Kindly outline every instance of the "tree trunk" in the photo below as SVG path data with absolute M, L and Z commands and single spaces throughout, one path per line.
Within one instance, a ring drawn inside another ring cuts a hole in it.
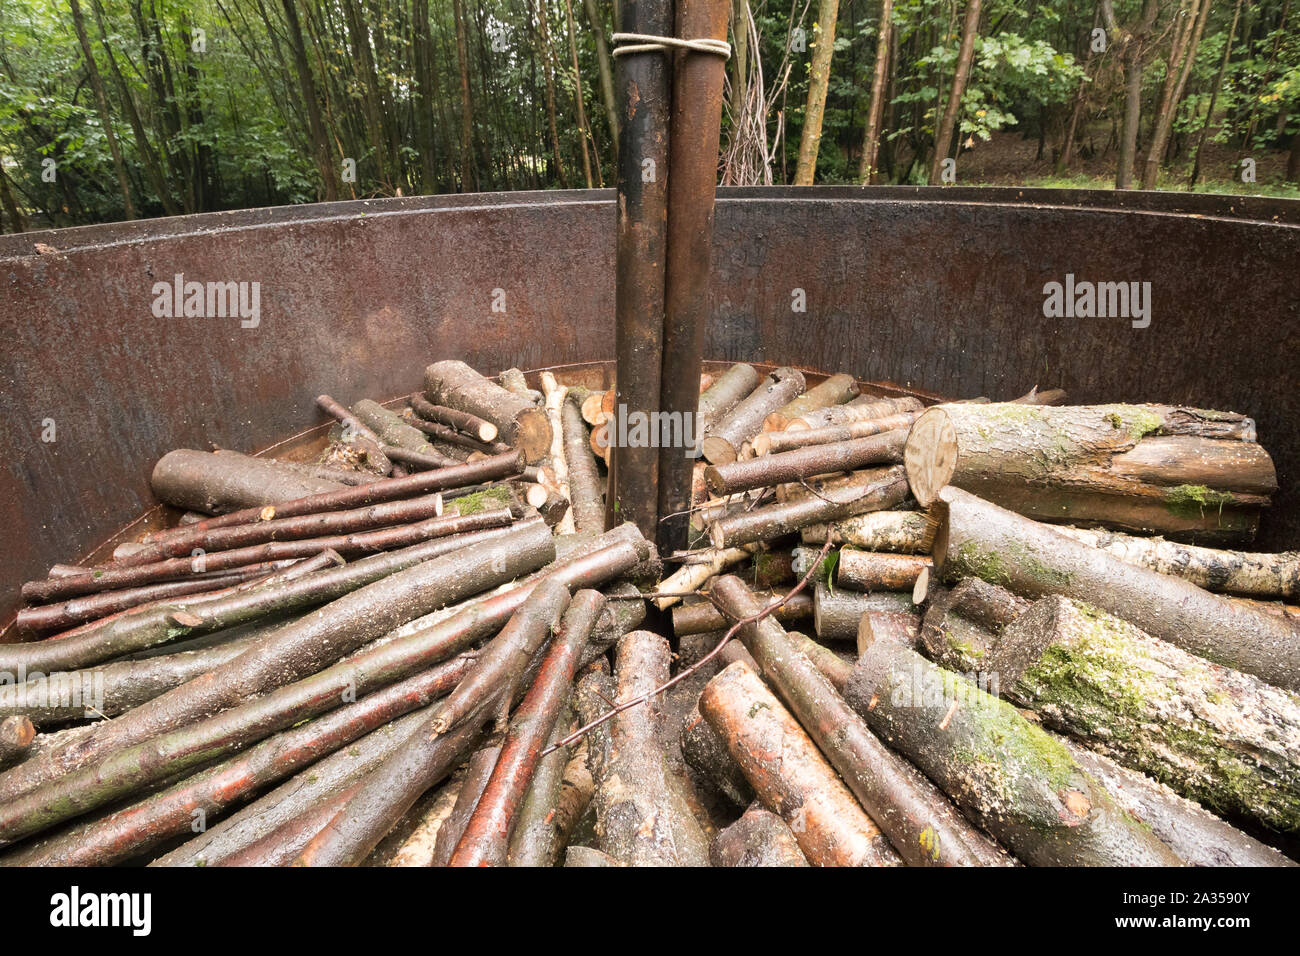
M 839 0 L 819 0 L 817 18 L 818 36 L 809 68 L 808 93 L 794 182 L 796 186 L 813 184 L 821 139 L 823 120 L 829 85 Z
M 307 57 L 296 7 L 296 0 L 281 0 L 286 17 L 287 35 L 293 55 L 295 70 L 300 85 L 304 108 L 307 112 L 310 136 L 317 164 L 324 185 L 326 201 L 338 200 L 338 179 L 320 110 L 315 81 Z
M 473 113 L 468 56 L 468 42 L 463 0 L 453 0 L 453 10 L 455 25 L 457 60 L 459 75 L 461 106 L 460 183 L 462 192 L 471 192 L 477 190 L 477 179 L 474 164 Z
M 586 188 L 591 189 L 595 184 L 593 178 L 588 144 L 590 139 L 594 147 L 587 121 L 585 109 L 574 22 L 571 0 L 564 0 L 573 73 L 575 107 L 579 133 L 584 176 Z
M 975 38 L 978 34 L 982 0 L 967 0 L 960 47 L 952 84 L 946 106 L 935 138 L 934 155 L 929 176 L 929 184 L 939 185 L 943 159 L 947 157 L 958 122 L 961 101 L 972 64 Z
M 593 34 L 596 50 L 596 58 L 605 109 L 616 159 L 620 130 L 614 87 L 612 62 L 605 34 L 605 26 L 600 11 L 597 0 L 584 0 L 586 15 Z
M 1136 160 L 1138 129 L 1140 118 L 1143 68 L 1146 55 L 1145 44 L 1159 12 L 1158 0 L 1143 0 L 1141 20 L 1132 31 L 1121 31 L 1115 20 L 1110 0 L 1102 0 L 1103 15 L 1109 35 L 1122 37 L 1126 93 L 1116 179 L 1116 189 L 1127 189 L 1131 187 L 1134 164 Z
M 83 16 L 78 0 L 69 0 L 74 26 L 86 65 L 88 77 L 94 94 L 104 135 L 112 157 L 119 187 L 123 200 L 126 219 L 133 220 L 136 216 L 126 169 L 112 125 L 112 117 L 104 88 L 85 27 Z
M 890 55 L 892 25 L 891 21 L 893 0 L 881 0 L 881 10 L 868 111 L 858 172 L 858 178 L 863 185 L 870 185 L 875 179 L 878 171 L 877 164 L 884 112 L 885 91 Z
M 801 651 L 777 622 L 770 617 L 741 627 L 739 635 L 767 681 L 771 683 L 905 862 L 911 865 L 940 866 L 1005 865 L 1006 859 L 988 839 L 974 829 L 921 773 L 881 743 L 839 695 L 829 681 Z M 736 621 L 757 615 L 763 606 L 738 577 L 728 576 L 716 581 L 712 591 L 714 603 Z
M 1176 77 L 1172 87 L 1167 87 L 1167 100 L 1163 95 L 1160 109 L 1156 116 L 1152 138 L 1147 153 L 1142 179 L 1142 188 L 1155 189 L 1162 158 L 1168 145 L 1172 127 L 1201 39 L 1212 4 L 1212 0 L 1192 0 L 1194 23 L 1189 23 L 1177 59 L 1171 56 L 1167 66 L 1170 76 Z
M 1233 41 L 1234 41 L 1242 7 L 1242 0 L 1237 0 L 1224 48 L 1224 52 L 1211 87 L 1211 94 L 1205 117 L 1204 124 L 1199 132 L 1193 162 L 1193 166 L 1188 186 L 1194 188 L 1199 178 L 1201 167 L 1201 155 L 1214 115 L 1214 111 L 1228 64 L 1231 58 Z

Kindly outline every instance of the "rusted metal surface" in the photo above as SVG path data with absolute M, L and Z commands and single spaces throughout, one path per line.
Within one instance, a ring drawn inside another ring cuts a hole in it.
M 154 462 L 172 447 L 219 445 L 250 452 L 268 448 L 324 418 L 312 405 L 322 388 L 343 402 L 408 393 L 434 358 L 459 357 L 486 371 L 595 362 L 613 357 L 615 194 L 607 190 L 372 201 L 265 210 L 0 237 L 0 448 L 0 620 L 11 614 L 19 583 L 96 547 L 152 505 L 147 481 Z M 1068 388 L 1072 401 L 1162 401 L 1230 409 L 1255 416 L 1261 441 L 1274 457 L 1282 490 L 1262 522 L 1261 547 L 1294 548 L 1300 540 L 1300 392 L 1296 387 L 1300 356 L 1300 203 L 1281 200 L 989 189 L 828 188 L 718 190 L 707 356 L 836 371 L 932 393 L 1009 399 L 1036 385 Z M 1151 327 L 1136 330 L 1124 319 L 1045 319 L 1043 285 L 1069 274 L 1092 281 L 1151 281 L 1153 307 Z M 154 318 L 152 284 L 180 272 L 197 281 L 261 281 L 261 325 L 243 330 L 237 318 Z M 41 441 L 45 419 L 56 422 L 56 441 Z M 806 295 L 806 312 L 792 311 L 796 288 Z M 505 312 L 492 311 L 497 288 L 503 291 Z M 39 254 L 37 241 L 60 251 Z
M 621 373 L 616 382 L 616 417 L 624 408 L 633 416 L 651 416 L 659 410 L 664 335 L 665 267 L 668 222 L 670 77 L 667 58 L 661 52 L 649 51 L 615 57 L 617 86 L 621 114 L 616 212 L 617 232 L 614 352 Z M 654 539 L 657 528 L 658 449 L 615 441 L 611 450 L 606 509 L 607 528 L 627 520 L 635 522 L 649 541 Z M 673 22 L 672 0 L 619 0 L 623 29 L 631 34 L 669 35 Z
M 680 51 L 675 54 L 670 163 L 663 366 L 659 407 L 681 428 L 678 436 L 669 435 L 659 454 L 656 540 L 661 551 L 668 552 L 687 547 L 694 461 L 682 445 L 691 443 L 699 397 L 699 382 L 709 315 L 709 281 L 725 60 L 717 55 Z M 677 0 L 676 36 L 681 39 L 726 40 L 730 7 L 729 0 Z

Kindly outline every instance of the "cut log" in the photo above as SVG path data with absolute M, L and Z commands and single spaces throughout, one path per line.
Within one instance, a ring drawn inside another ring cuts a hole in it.
M 798 723 L 749 666 L 739 661 L 727 667 L 704 687 L 699 704 L 702 715 L 725 741 L 764 806 L 779 816 L 793 833 L 805 857 L 815 866 L 893 866 L 900 862 L 885 836 L 866 814 Z
M 786 425 L 786 430 L 814 429 L 882 419 L 892 416 L 919 412 L 925 407 L 920 400 L 910 396 L 898 398 L 881 398 L 877 396 L 862 396 L 846 404 L 833 406 L 813 411 L 792 420 Z
M 502 371 L 497 377 L 498 384 L 515 394 L 525 398 L 537 406 L 544 401 L 544 392 L 533 389 L 528 385 L 526 377 L 522 370 L 515 368 L 510 368 Z
M 589 738 L 590 757 L 595 785 L 596 833 L 602 850 L 625 865 L 681 865 L 704 866 L 708 864 L 708 843 L 675 776 L 668 770 L 660 741 L 661 711 L 656 700 L 621 711 Z M 613 704 L 620 704 L 645 694 L 668 680 L 670 655 L 667 641 L 648 631 L 634 631 L 624 636 L 616 646 Z
M 392 867 L 426 867 L 431 866 L 438 833 L 450 814 L 458 797 L 464 774 L 458 770 L 444 784 L 437 788 L 435 797 L 430 801 L 425 797 L 427 804 L 418 823 L 385 865 Z
M 555 491 L 564 498 L 566 505 L 565 514 L 555 526 L 559 534 L 574 533 L 576 519 L 572 507 L 573 495 L 570 486 L 569 471 L 565 451 L 565 436 L 562 417 L 562 410 L 565 404 L 569 389 L 559 384 L 552 372 L 542 372 L 540 377 L 545 397 L 544 408 L 551 426 L 551 444 L 548 455 L 554 474 Z
M 1300 691 L 1300 623 L 1257 610 L 1238 600 L 1214 595 L 1180 579 L 1137 567 L 1030 520 L 951 486 L 940 493 L 937 505 L 939 528 L 933 551 L 936 570 L 949 577 L 977 576 L 1031 599 L 1057 593 L 1089 603 L 1123 618 L 1149 634 L 1216 663 L 1248 672 L 1292 692 Z
M 902 466 L 892 468 L 872 469 L 854 473 L 854 482 L 804 499 L 755 508 L 750 511 L 731 514 L 712 522 L 709 526 L 710 539 L 715 548 L 727 548 L 780 537 L 797 531 L 807 525 L 832 521 L 871 511 L 884 510 L 900 504 L 907 496 L 907 486 Z
M 24 715 L 10 715 L 0 720 L 0 768 L 17 762 L 25 758 L 36 734 L 35 727 L 31 719 Z
M 48 839 L 28 843 L 3 861 L 17 865 L 104 865 L 122 861 L 145 852 L 165 840 L 191 831 L 195 822 L 217 814 L 266 785 L 275 782 L 403 715 L 428 705 L 432 699 L 447 692 L 466 671 L 465 661 L 452 661 L 364 697 L 316 720 L 274 735 L 238 755 L 115 812 L 66 829 Z
M 782 453 L 810 446 L 845 442 L 889 432 L 899 429 L 908 430 L 920 412 L 907 412 L 875 419 L 835 426 L 826 426 L 814 429 L 794 429 L 766 432 L 756 437 L 753 442 L 753 451 L 759 456 Z
M 263 507 L 249 508 L 175 528 L 146 535 L 142 541 L 149 544 L 180 539 L 190 541 L 214 528 L 366 506 L 375 503 L 470 486 L 484 482 L 517 476 L 522 473 L 523 463 L 520 454 L 514 451 L 474 462 L 434 471 L 376 481 L 363 486 L 345 487 L 338 491 L 282 501 Z
M 679 566 L 677 570 L 657 585 L 655 590 L 666 595 L 653 600 L 661 611 L 682 602 L 682 594 L 699 590 L 712 578 L 726 569 L 741 563 L 752 556 L 754 548 L 730 548 L 726 549 L 707 549 L 693 554 Z
M 440 538 L 395 551 L 382 553 L 289 581 L 271 582 L 244 590 L 238 588 L 132 609 L 119 615 L 91 623 L 50 640 L 0 647 L 0 670 L 50 673 L 77 669 L 192 636 L 196 636 L 335 599 L 390 574 L 466 546 L 481 544 L 511 533 L 514 528 L 504 528 Z
M 724 630 L 730 625 L 728 619 L 710 603 L 704 602 L 676 608 L 673 612 L 673 633 L 678 637 Z M 772 614 L 777 620 L 788 623 L 809 620 L 813 614 L 813 598 L 806 590 L 784 600 Z M 759 598 L 767 604 L 783 598 L 784 594 L 773 592 L 759 593 Z
M 1221 550 L 1177 543 L 1158 538 L 1137 537 L 1109 531 L 1061 526 L 1061 533 L 1111 554 L 1127 563 L 1181 578 L 1209 591 L 1266 599 L 1300 599 L 1300 551 L 1271 554 Z
M 415 463 L 427 468 L 446 467 L 459 462 L 442 454 L 429 442 L 425 434 L 408 423 L 398 414 L 369 399 L 364 399 L 354 404 L 352 410 L 354 415 L 377 435 L 381 445 L 390 459 L 408 464 L 413 462 L 409 455 L 418 456 Z M 392 454 L 391 447 L 409 454 L 406 456 Z
M 507 581 L 545 564 L 555 554 L 548 530 L 533 523 L 488 547 L 425 562 L 365 587 L 276 630 L 238 658 L 95 729 L 93 738 L 57 754 L 46 753 L 18 779 L 8 773 L 0 781 L 8 792 L 20 789 L 24 797 L 7 803 L 16 827 L 48 825 L 80 810 L 85 811 L 156 780 L 162 773 L 175 773 L 213 756 L 201 746 L 204 717 L 212 730 L 242 706 L 255 710 L 273 699 L 272 689 L 292 690 L 294 682 L 316 673 L 365 643 L 422 614 Z M 192 749 L 166 746 L 172 735 L 179 735 Z M 226 723 L 225 747 L 239 744 Z M 335 706 L 343 697 L 316 702 L 317 707 Z M 106 771 L 105 764 L 115 767 L 117 774 Z M 398 641 L 380 650 L 391 650 Z
M 519 449 L 528 463 L 535 463 L 543 459 L 549 451 L 551 441 L 550 424 L 544 411 L 539 409 L 528 399 L 513 393 L 493 383 L 463 362 L 455 360 L 444 360 L 428 366 L 425 372 L 425 392 L 429 402 L 470 413 L 496 425 L 503 441 Z
M 809 864 L 791 830 L 781 818 L 755 803 L 737 821 L 724 829 L 714 838 L 710 852 L 712 865 L 726 867 L 807 867 Z
M 769 617 L 740 627 L 739 635 L 764 676 L 776 690 L 905 862 L 911 865 L 936 866 L 1005 865 L 1007 861 L 987 838 L 979 834 L 923 775 L 878 740 L 841 697 L 815 664 L 800 651 L 778 622 Z M 734 620 L 752 618 L 763 606 L 736 576 L 724 576 L 715 583 L 712 600 Z
M 319 408 L 336 419 L 341 424 L 343 429 L 341 440 L 344 445 L 352 447 L 360 454 L 365 464 L 381 474 L 388 475 L 392 470 L 392 464 L 381 449 L 382 441 L 378 434 L 359 419 L 345 407 L 327 394 L 317 396 L 316 403 Z
M 1259 512 L 1277 486 L 1273 465 L 1267 453 L 1253 440 L 1254 427 L 1250 420 L 1234 414 L 1155 405 L 1047 406 L 995 403 L 986 405 L 944 404 L 927 410 L 913 426 L 905 454 L 909 483 L 918 502 L 927 508 L 950 483 L 1024 515 L 1059 523 L 1098 523 L 1118 529 L 1210 540 L 1252 536 L 1258 523 Z
M 1123 767 L 1106 757 L 1068 739 L 1062 739 L 1064 745 L 1083 768 L 1106 787 L 1108 792 L 1125 812 L 1146 826 L 1189 865 L 1209 867 L 1244 866 L 1297 866 L 1296 862 L 1231 825 L 1148 777 Z
M 860 391 L 856 381 L 851 375 L 840 373 L 829 377 L 819 384 L 811 388 L 776 411 L 767 416 L 763 425 L 764 432 L 777 432 L 785 429 L 789 422 L 793 419 L 816 410 L 846 403 L 858 397 Z
M 1167 784 L 1177 792 L 1223 815 L 1252 817 L 1283 833 L 1300 833 L 1300 699 L 1250 675 L 1208 663 L 1113 616 L 1060 596 L 1043 598 L 1000 633 L 988 658 L 988 670 L 999 675 L 1002 694 L 1040 713 L 1047 724 L 1070 734 L 1119 762 Z
M 814 629 L 818 637 L 823 640 L 857 640 L 860 620 L 868 611 L 881 611 L 905 613 L 912 613 L 916 610 L 909 591 L 865 593 L 838 589 L 833 591 L 822 581 L 815 584 L 813 595 Z
M 446 820 L 439 830 L 436 840 L 430 865 L 436 867 L 448 866 L 500 757 L 502 743 L 500 738 L 496 736 L 477 749 L 466 763 L 464 778 L 458 790 L 456 800 Z
M 1183 862 L 1146 827 L 1121 810 L 1099 781 L 1084 770 L 1060 742 L 1018 713 L 1013 706 L 929 662 L 909 648 L 890 642 L 876 642 L 868 647 L 846 689 L 845 698 L 876 734 L 920 769 L 973 820 L 1028 865 L 1175 866 Z
M 495 424 L 471 413 L 430 402 L 419 393 L 413 393 L 408 400 L 414 413 L 426 420 L 453 428 L 485 443 L 492 443 L 496 441 L 500 431 Z
M 803 544 L 819 546 L 829 540 L 836 544 L 858 548 L 863 550 L 902 553 L 928 553 L 931 547 L 934 530 L 924 514 L 912 511 L 899 511 L 888 510 L 866 513 L 825 524 L 810 525 L 801 530 Z
M 856 637 L 856 647 L 859 654 L 861 650 L 876 640 L 892 641 L 911 647 L 917 647 L 921 626 L 921 618 L 919 614 L 899 611 L 867 610 L 859 620 Z
M 567 748 L 558 748 L 540 759 L 511 837 L 507 860 L 511 867 L 554 867 L 561 856 L 573 827 L 589 802 L 594 788 L 586 764 L 586 746 L 583 740 L 569 753 Z M 572 708 L 566 707 L 548 742 L 548 746 L 557 743 L 573 729 L 571 718 Z
M 872 552 L 846 548 L 840 550 L 835 564 L 835 586 L 866 592 L 875 591 L 911 591 L 923 571 L 931 567 L 931 559 L 925 556 Z
M 739 362 L 717 377 L 709 388 L 700 395 L 696 423 L 696 435 L 704 435 L 737 405 L 758 387 L 760 379 L 757 371 L 750 365 Z
M 750 440 L 761 431 L 764 418 L 803 392 L 805 383 L 802 373 L 793 368 L 778 368 L 767 375 L 752 392 L 735 406 L 723 417 L 717 419 L 703 439 L 700 447 L 705 458 L 713 464 L 735 461 L 743 443 Z
M 711 466 L 704 471 L 709 490 L 718 495 L 735 494 L 746 490 L 811 479 L 816 476 L 861 469 L 867 466 L 900 463 L 908 433 L 903 428 L 876 435 L 843 442 L 811 446 L 787 452 Z
M 164 455 L 155 466 L 150 481 L 151 487 L 158 500 L 173 507 L 213 514 L 221 514 L 250 507 L 260 507 L 291 499 L 337 491 L 347 487 L 336 482 L 315 478 L 282 468 L 267 460 L 240 455 L 211 453 L 190 449 L 178 449 Z
M 680 746 L 684 760 L 697 773 L 723 798 L 737 809 L 748 806 L 754 800 L 754 794 L 743 772 L 729 752 L 726 742 L 703 717 L 696 702 L 691 708 L 682 723 Z
M 568 699 L 580 656 L 598 619 L 605 609 L 606 598 L 597 591 L 585 590 L 575 594 L 543 659 L 535 681 L 513 716 L 498 760 L 450 861 L 450 866 L 501 866 L 506 864 L 510 838 L 519 809 L 527 794 L 538 760 Z

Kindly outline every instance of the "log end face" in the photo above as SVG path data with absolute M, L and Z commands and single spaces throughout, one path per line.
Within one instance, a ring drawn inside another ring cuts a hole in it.
M 904 450 L 904 461 L 909 485 L 914 496 L 922 507 L 929 507 L 937 498 L 939 491 L 948 484 L 956 470 L 958 449 L 956 430 L 946 411 L 941 408 L 932 408 L 918 417 L 909 434 Z
M 715 436 L 704 437 L 701 447 L 704 457 L 713 465 L 727 464 L 735 461 L 737 456 L 735 448 L 725 439 Z
M 553 435 L 549 418 L 543 410 L 534 408 L 522 410 L 515 418 L 517 429 L 514 444 L 523 453 L 526 463 L 535 464 L 549 455 Z

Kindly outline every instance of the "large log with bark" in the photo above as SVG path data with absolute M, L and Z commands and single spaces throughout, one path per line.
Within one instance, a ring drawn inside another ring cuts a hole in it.
M 470 413 L 495 425 L 503 441 L 519 449 L 530 464 L 546 458 L 551 442 L 551 426 L 546 414 L 529 399 L 514 393 L 492 382 L 463 362 L 455 360 L 444 360 L 428 366 L 425 371 L 425 394 L 430 403 Z
M 1253 421 L 1232 413 L 1156 405 L 1044 406 L 1010 403 L 940 405 L 928 409 L 912 427 L 905 454 L 909 483 L 918 502 L 927 508 L 950 483 L 1022 514 L 1057 523 L 1094 523 L 1125 530 L 1209 541 L 1251 538 L 1278 482 L 1271 459 L 1256 441 Z
M 1165 640 L 1193 654 L 1235 669 L 1245 671 L 1292 692 L 1300 691 L 1300 625 L 1284 617 L 1257 610 L 1237 600 L 1214 595 L 1180 579 L 1130 565 L 1101 550 L 1079 542 L 1051 528 L 950 486 L 939 493 L 935 506 L 939 526 L 932 553 L 938 572 L 953 578 L 977 576 L 1031 599 L 1057 593 L 1088 603 L 1123 618 L 1154 637 Z
M 886 837 L 862 809 L 794 717 L 747 664 L 736 661 L 708 682 L 700 697 L 700 711 L 726 743 L 764 806 L 781 818 L 792 831 L 805 857 L 815 866 L 893 866 L 900 862 Z
M 1300 698 L 1252 676 L 1204 661 L 1109 614 L 1059 595 L 1043 598 L 1004 629 L 994 642 L 986 666 L 1000 677 L 1001 692 L 1019 704 L 1039 712 L 1047 724 L 1075 736 L 1124 765 L 1143 772 L 1223 815 L 1252 817 L 1283 833 L 1300 833 Z
M 1116 804 L 1100 781 L 1088 773 L 1059 742 L 1017 712 L 1014 707 L 956 675 L 942 669 L 901 644 L 880 641 L 867 648 L 845 690 L 845 698 L 883 740 L 917 766 L 973 820 L 1028 865 L 1171 866 L 1183 862 L 1145 827 Z
M 596 832 L 600 849 L 623 864 L 659 866 L 682 865 L 703 866 L 708 864 L 708 840 L 698 824 L 678 778 L 669 770 L 661 743 L 663 718 L 659 701 L 651 701 L 621 711 L 589 737 L 589 760 L 595 785 Z M 647 631 L 632 631 L 616 644 L 612 705 L 622 704 L 645 694 L 668 681 L 670 654 L 666 639 Z
M 884 591 L 869 593 L 840 589 L 832 590 L 825 582 L 817 581 L 813 594 L 814 629 L 821 640 L 856 640 L 859 632 L 859 624 L 863 616 L 872 611 L 912 614 L 915 609 L 910 592 Z
M 911 865 L 932 866 L 1006 865 L 1008 861 L 992 842 L 977 831 L 921 773 L 878 740 L 817 667 L 771 616 L 740 626 L 739 635 L 766 679 L 776 690 L 905 862 Z M 764 605 L 736 576 L 725 576 L 714 583 L 711 599 L 735 621 L 756 617 Z
M 219 454 L 189 449 L 178 449 L 164 455 L 155 466 L 150 482 L 154 494 L 161 502 L 178 508 L 212 514 L 221 514 L 253 506 L 259 507 L 282 501 L 341 490 L 344 486 L 337 482 L 316 478 L 283 468 L 268 460 L 233 454 Z

